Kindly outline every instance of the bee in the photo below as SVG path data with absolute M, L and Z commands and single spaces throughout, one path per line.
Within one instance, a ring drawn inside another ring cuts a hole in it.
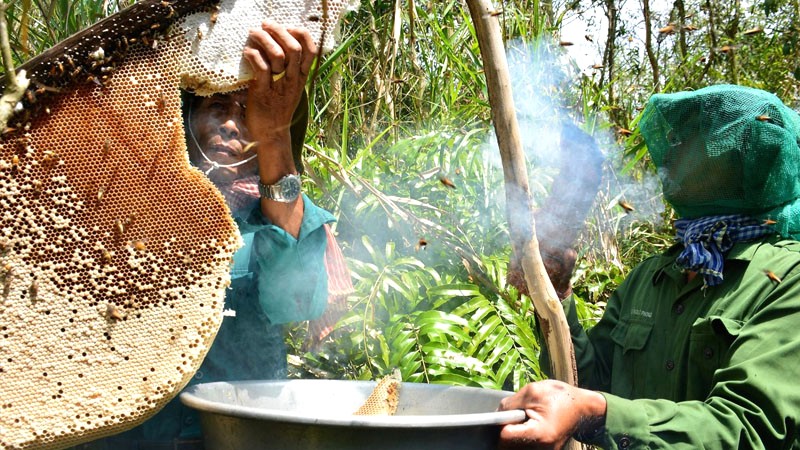
M 140 240 L 137 240 L 132 243 L 133 248 L 136 250 L 141 252 L 146 250 L 146 246 L 144 242 Z
M 215 24 L 217 22 L 219 11 L 220 13 L 220 7 L 217 5 L 213 5 L 211 8 L 210 15 L 209 19 L 211 24 Z
M 772 281 L 776 283 L 781 283 L 781 278 L 771 271 L 767 270 L 764 270 L 765 275 Z
M 629 213 L 635 211 L 635 209 L 631 204 L 624 200 L 620 199 L 617 204 L 627 213 Z
M 38 281 L 34 278 L 31 283 L 28 289 L 29 296 L 32 302 L 37 300 L 38 292 Z
M 35 104 L 37 100 L 36 97 L 35 91 L 31 89 L 29 89 L 25 91 L 25 97 L 29 104 Z
M 622 127 L 618 127 L 618 133 L 623 136 L 630 136 L 634 133 L 630 130 Z
M 118 322 L 124 319 L 124 317 L 118 307 L 110 303 L 106 307 L 106 314 L 107 318 Z
M 317 22 L 321 21 L 321 19 L 319 15 L 310 15 L 307 19 L 308 21 L 313 22 Z
M 6 263 L 3 268 L 3 272 L 2 277 L 3 275 L 4 286 L 3 293 L 4 297 L 8 297 L 11 287 L 11 283 L 13 272 L 13 267 L 10 263 Z
M 115 225 L 115 230 L 118 236 L 120 236 L 125 233 L 125 229 L 123 223 L 121 220 L 115 220 L 114 227 Z
M 64 56 L 67 63 L 70 67 L 70 68 L 74 70 L 76 67 L 74 61 L 70 55 L 66 54 Z
M 63 75 L 65 71 L 63 65 L 60 61 L 56 61 L 54 66 L 52 68 L 51 66 L 50 75 L 54 77 L 59 77 Z
M 43 165 L 48 166 L 52 165 L 55 161 L 56 161 L 57 157 L 56 153 L 52 151 L 47 150 L 42 153 L 44 153 L 44 157 L 42 161 Z
M 766 121 L 770 121 L 771 119 L 771 117 L 767 115 L 760 115 L 756 117 L 756 119 L 763 122 Z
M 39 180 L 35 180 L 32 182 L 33 188 L 33 190 L 34 194 L 38 195 L 42 193 L 43 189 L 43 185 L 41 181 Z
M 417 251 L 421 249 L 423 250 L 427 248 L 428 243 L 424 238 L 420 238 L 416 246 L 415 247 Z
M 155 30 L 161 28 L 161 24 L 159 23 L 155 23 L 150 26 L 150 29 Z
M 166 100 L 163 91 L 159 92 L 158 98 L 156 102 L 156 106 L 159 111 L 163 112 L 166 106 Z
M 127 51 L 129 47 L 128 39 L 124 36 L 122 36 L 120 40 L 118 42 L 118 48 L 120 48 L 123 52 L 127 52 Z
M 104 143 L 103 152 L 103 156 L 106 156 L 110 153 L 111 149 L 111 143 L 109 139 L 106 139 Z
M 18 155 L 14 155 L 12 156 L 11 165 L 11 169 L 14 170 L 18 170 L 20 160 Z
M 674 33 L 675 31 L 675 25 L 671 23 L 666 26 L 659 29 L 658 31 L 660 34 L 664 34 L 669 35 Z
M 196 33 L 196 40 L 200 41 L 201 40 L 202 40 L 204 36 L 200 28 L 197 28 Z
M 101 202 L 106 190 L 107 189 L 103 186 L 101 186 L 98 190 L 97 195 L 97 199 L 98 203 Z
M 258 145 L 258 142 L 256 141 L 252 141 L 245 146 L 242 151 L 243 154 L 247 154 L 249 152 Z
M 105 250 L 103 250 L 102 253 L 102 258 L 103 262 L 107 264 L 111 264 L 113 258 L 111 253 L 109 251 Z
M 456 187 L 456 185 L 449 179 L 443 176 L 439 179 L 441 183 L 441 184 L 448 188 L 455 189 Z

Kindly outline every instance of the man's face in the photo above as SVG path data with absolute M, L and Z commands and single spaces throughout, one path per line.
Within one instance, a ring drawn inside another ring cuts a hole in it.
M 258 174 L 257 162 L 255 158 L 248 162 L 233 167 L 229 166 L 241 162 L 255 155 L 255 147 L 245 153 L 245 149 L 250 142 L 250 134 L 245 124 L 246 90 L 229 94 L 220 94 L 195 99 L 188 118 L 191 136 L 188 140 L 189 154 L 191 162 L 205 173 L 213 167 L 213 161 L 220 166 L 208 172 L 209 179 L 218 184 L 229 184 L 238 179 Z

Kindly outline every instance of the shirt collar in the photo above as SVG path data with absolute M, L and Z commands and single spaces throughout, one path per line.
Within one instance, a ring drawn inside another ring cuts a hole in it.
M 684 248 L 682 243 L 676 243 L 668 249 L 660 256 L 661 260 L 657 266 L 652 278 L 652 282 L 655 286 L 665 275 L 677 282 L 682 281 L 684 276 L 683 269 L 677 266 L 676 260 Z M 739 261 L 748 262 L 752 260 L 759 247 L 763 244 L 777 241 L 781 238 L 775 235 L 771 235 L 757 240 L 737 243 L 729 250 L 725 256 L 725 261 Z

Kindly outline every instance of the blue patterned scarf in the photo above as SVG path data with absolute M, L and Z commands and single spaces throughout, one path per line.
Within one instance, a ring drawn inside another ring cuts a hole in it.
M 685 248 L 676 260 L 677 265 L 686 270 L 698 272 L 703 276 L 704 288 L 721 284 L 723 280 L 723 269 L 724 255 L 732 248 L 735 243 L 752 240 L 776 232 L 773 228 L 765 225 L 761 222 L 742 215 L 720 215 L 703 217 L 696 219 L 680 219 L 675 222 L 677 233 L 676 239 L 684 244 Z

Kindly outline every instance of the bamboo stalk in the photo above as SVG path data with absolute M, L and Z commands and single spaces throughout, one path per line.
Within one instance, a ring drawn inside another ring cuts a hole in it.
M 573 385 L 577 385 L 577 372 L 573 347 L 566 318 L 555 290 L 546 272 L 539 250 L 527 173 L 526 161 L 522 148 L 512 96 L 507 60 L 497 17 L 491 14 L 492 6 L 488 0 L 467 0 L 481 51 L 494 124 L 501 156 L 506 186 L 507 214 L 512 243 L 515 252 L 520 258 L 527 286 L 540 320 L 551 358 L 554 378 Z M 515 212 L 511 214 L 512 205 Z

